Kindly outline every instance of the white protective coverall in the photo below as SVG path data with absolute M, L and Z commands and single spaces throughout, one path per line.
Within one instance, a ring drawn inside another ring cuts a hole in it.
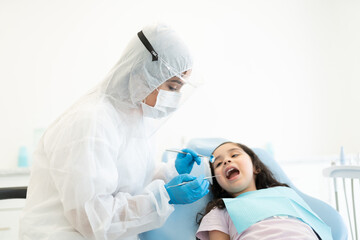
M 153 131 L 146 128 L 140 105 L 141 101 L 160 85 L 173 76 L 173 72 L 169 71 L 169 66 L 179 74 L 192 68 L 192 60 L 188 49 L 178 35 L 167 25 L 156 24 L 144 27 L 143 32 L 162 60 L 153 62 L 152 57 L 137 36 L 132 39 L 118 62 L 102 82 L 90 92 L 84 96 L 53 123 L 44 134 L 35 152 L 26 202 L 20 221 L 20 240 L 72 240 L 95 239 L 138 239 L 138 234 L 161 226 L 174 209 L 169 202 L 170 198 L 164 186 L 165 182 L 176 175 L 176 171 L 164 165 L 157 166 L 152 154 L 155 148 L 148 133 Z

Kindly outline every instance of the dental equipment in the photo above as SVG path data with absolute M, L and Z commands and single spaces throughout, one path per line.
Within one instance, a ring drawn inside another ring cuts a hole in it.
M 206 158 L 209 159 L 209 162 L 212 163 L 214 162 L 214 158 L 212 154 L 209 158 L 209 156 L 205 156 L 200 154 L 198 154 L 198 157 L 202 158 Z M 188 153 L 179 150 L 173 149 L 166 149 L 166 151 L 172 152 L 181 153 L 186 155 Z
M 190 182 L 191 181 L 187 182 L 183 182 L 179 184 L 170 186 L 168 186 L 169 188 L 172 187 L 180 186 L 186 184 Z M 209 179 L 220 176 L 221 175 L 216 175 L 214 176 L 204 177 L 204 179 Z

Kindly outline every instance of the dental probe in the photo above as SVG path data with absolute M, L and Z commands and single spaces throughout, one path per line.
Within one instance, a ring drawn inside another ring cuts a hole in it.
M 185 154 L 185 155 L 188 153 L 179 150 L 173 149 L 166 149 L 166 151 L 174 152 L 179 153 Z M 198 157 L 201 157 L 208 158 L 211 163 L 213 162 L 213 156 L 210 157 L 199 154 L 198 153 Z
M 175 185 L 168 186 L 169 188 L 172 187 L 180 186 L 188 183 L 192 181 L 187 181 L 189 182 L 183 182 L 179 184 Z M 220 176 L 221 175 L 216 175 L 214 176 L 204 177 L 204 179 L 209 179 Z

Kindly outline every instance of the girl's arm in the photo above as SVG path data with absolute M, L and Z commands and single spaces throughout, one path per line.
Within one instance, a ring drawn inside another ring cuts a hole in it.
M 214 231 L 209 231 L 209 240 L 230 240 L 230 236 L 227 234 L 223 232 L 216 230 L 212 230 Z

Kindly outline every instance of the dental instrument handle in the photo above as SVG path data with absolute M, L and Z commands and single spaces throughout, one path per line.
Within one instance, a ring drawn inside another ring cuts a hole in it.
M 189 183 L 187 182 L 183 182 L 181 183 L 176 185 L 168 186 L 169 187 L 174 187 L 183 185 Z M 213 178 L 221 175 L 216 175 L 214 176 L 204 177 L 204 179 L 208 179 Z
M 185 155 L 188 153 L 179 150 L 173 149 L 166 149 L 166 151 L 174 152 L 179 153 L 185 154 Z M 202 157 L 209 158 L 209 157 L 199 154 L 198 155 L 197 153 L 198 157 Z

